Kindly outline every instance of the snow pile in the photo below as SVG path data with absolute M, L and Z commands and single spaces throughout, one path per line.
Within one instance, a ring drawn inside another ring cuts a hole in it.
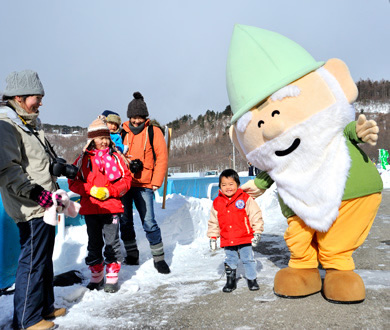
M 390 169 L 386 169 L 388 170 L 382 172 L 381 175 L 381 176 L 383 183 L 384 189 L 390 189 Z

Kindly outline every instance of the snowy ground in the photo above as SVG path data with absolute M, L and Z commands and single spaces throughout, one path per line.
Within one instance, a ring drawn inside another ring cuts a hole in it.
M 85 278 L 83 283 L 67 287 L 55 287 L 56 305 L 68 307 L 69 313 L 55 322 L 62 329 L 94 328 L 98 329 L 139 327 L 142 321 L 134 311 L 133 306 L 149 302 L 152 294 L 158 288 L 164 286 L 165 290 L 169 290 L 169 296 L 162 300 L 167 307 L 162 309 L 168 319 L 172 305 L 188 302 L 202 295 L 213 293 L 204 283 L 216 280 L 215 292 L 220 290 L 226 280 L 221 277 L 223 270 L 224 252 L 220 249 L 215 253 L 210 252 L 208 239 L 206 238 L 207 224 L 212 201 L 207 199 L 198 199 L 174 194 L 167 197 L 166 209 L 162 210 L 160 202 L 155 204 L 156 217 L 161 228 L 167 261 L 171 268 L 171 274 L 167 275 L 158 274 L 154 268 L 148 245 L 137 214 L 135 214 L 136 229 L 140 254 L 140 266 L 123 266 L 120 275 L 120 291 L 114 294 L 109 294 L 102 291 L 90 291 L 85 288 L 89 278 L 89 271 L 85 263 L 87 236 L 85 226 L 67 227 L 65 238 L 61 241 L 58 234 L 54 254 L 55 275 L 70 270 L 79 270 Z M 263 212 L 265 227 L 262 241 L 277 245 L 283 250 L 284 242 L 282 238 L 286 227 L 286 220 L 280 212 L 274 189 L 271 189 L 257 200 Z M 259 283 L 272 287 L 274 275 L 279 268 L 277 261 L 271 262 L 269 257 L 256 252 Z M 388 281 L 389 271 L 363 271 L 358 273 L 363 277 L 368 289 L 390 288 Z M 8 329 L 12 320 L 13 306 L 13 295 L 0 296 L 0 329 Z M 381 173 L 386 188 L 390 188 L 390 171 Z M 272 295 L 260 296 L 256 300 L 277 299 Z M 238 275 L 242 275 L 242 269 L 238 268 Z M 246 285 L 244 281 L 240 281 L 239 286 Z M 160 320 L 154 327 L 162 325 Z M 154 325 L 149 319 L 147 324 Z M 273 237 L 280 238 L 272 242 Z M 124 311 L 123 306 L 129 307 Z M 122 306 L 118 310 L 115 306 Z

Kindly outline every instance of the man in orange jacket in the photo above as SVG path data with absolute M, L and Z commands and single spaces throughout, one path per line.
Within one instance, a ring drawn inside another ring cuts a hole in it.
M 140 216 L 143 227 L 150 245 L 155 267 L 159 273 L 167 274 L 171 272 L 164 258 L 164 253 L 161 232 L 154 215 L 153 194 L 162 184 L 167 170 L 168 162 L 168 153 L 164 137 L 160 128 L 153 126 L 153 147 L 150 142 L 149 129 L 150 123 L 148 110 L 141 93 L 137 92 L 133 93 L 134 99 L 129 103 L 127 113 L 129 120 L 123 123 L 123 129 L 126 133 L 123 135 L 123 144 L 129 148 L 125 155 L 130 164 L 130 170 L 132 173 L 132 184 L 130 189 L 122 199 L 124 210 L 120 225 L 121 235 L 127 254 L 125 262 L 130 265 L 135 265 L 139 264 L 139 251 L 137 246 L 133 220 L 133 201 Z

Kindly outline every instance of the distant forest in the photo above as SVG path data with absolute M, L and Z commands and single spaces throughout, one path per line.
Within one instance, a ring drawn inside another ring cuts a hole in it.
M 390 80 L 373 81 L 368 79 L 366 80 L 361 80 L 356 83 L 359 92 L 358 101 L 363 102 L 373 101 L 386 102 L 390 101 Z M 45 123 L 43 127 L 46 132 L 50 133 L 71 134 L 75 132 L 82 135 L 86 134 L 87 129 L 79 126 L 53 125 Z M 186 123 L 187 121 L 191 121 L 194 119 L 189 115 L 185 115 L 168 123 L 167 122 L 166 126 L 176 129 L 180 127 L 180 124 Z M 195 121 L 202 127 L 206 121 L 212 118 L 218 120 L 219 118 L 214 117 L 216 113 L 211 110 L 207 110 L 205 115 L 199 115 Z M 229 106 L 227 106 L 224 111 L 218 113 L 220 117 L 225 117 L 233 114 L 232 113 Z
M 169 158 L 169 166 L 170 172 L 191 172 L 213 170 L 221 170 L 235 167 L 239 172 L 247 169 L 246 161 L 239 154 L 231 142 L 228 133 L 232 112 L 229 104 L 223 111 L 208 110 L 195 118 L 187 114 L 164 125 L 172 128 L 172 135 Z M 58 154 L 70 162 L 74 161 L 86 143 L 86 137 L 87 129 L 79 126 L 67 126 L 44 124 L 44 128 L 50 141 Z M 383 103 L 385 110 L 390 102 L 390 81 L 384 80 L 380 81 L 362 80 L 357 83 L 359 91 L 359 109 L 356 107 L 356 114 L 365 113 L 366 105 L 369 109 L 372 102 L 379 104 Z M 390 113 L 368 112 L 368 118 L 377 121 L 380 130 L 379 139 L 375 148 L 369 145 L 361 144 L 360 146 L 373 161 L 377 161 L 379 148 L 388 149 L 390 144 Z
M 373 81 L 368 79 L 366 80 L 361 80 L 357 82 L 358 91 L 359 91 L 358 101 L 364 102 L 365 101 L 376 101 L 385 102 L 390 100 L 390 80 Z

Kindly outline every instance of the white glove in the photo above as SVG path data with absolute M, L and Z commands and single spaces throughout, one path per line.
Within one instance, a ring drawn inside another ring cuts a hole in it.
M 217 249 L 217 239 L 213 238 L 211 238 L 210 241 L 210 248 L 213 252 L 214 251 Z
M 254 247 L 258 247 L 260 243 L 261 238 L 261 234 L 257 233 L 256 234 L 255 232 L 254 237 L 252 240 L 252 246 Z

